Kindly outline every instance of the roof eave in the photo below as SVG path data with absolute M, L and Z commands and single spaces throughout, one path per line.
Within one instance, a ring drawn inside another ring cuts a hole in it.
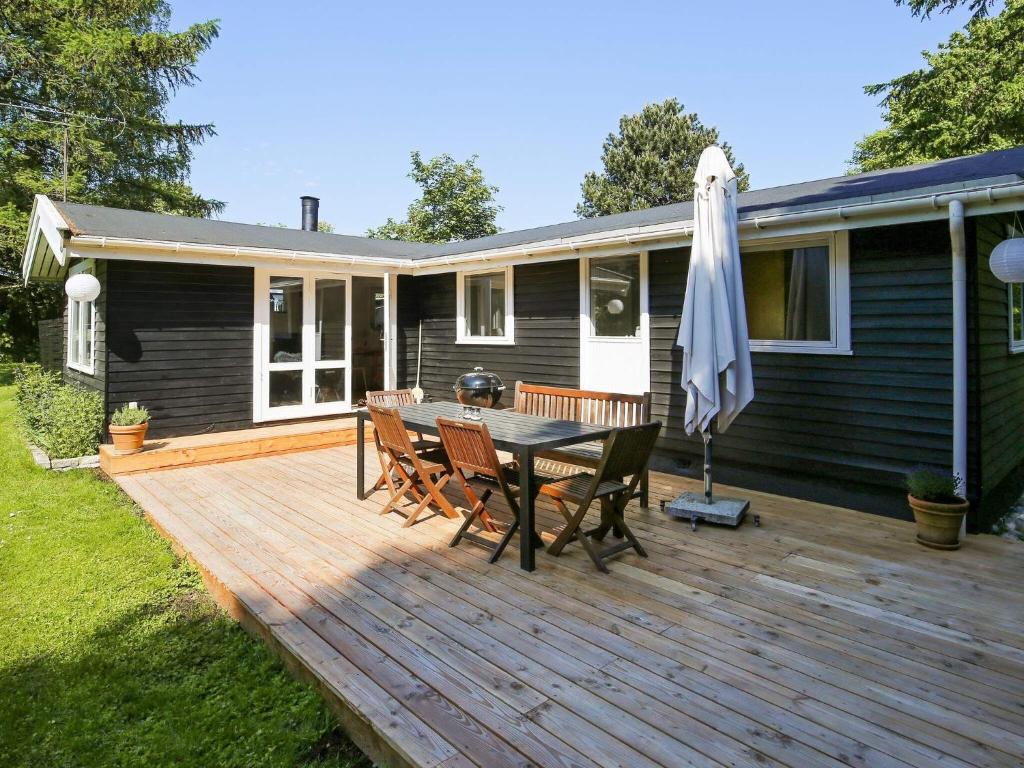
M 36 195 L 22 270 L 28 280 L 34 257 L 33 233 L 46 239 L 62 268 L 70 256 L 253 265 L 304 267 L 344 267 L 380 272 L 423 274 L 452 271 L 469 264 L 510 264 L 571 258 L 581 255 L 598 255 L 656 247 L 687 246 L 692 239 L 693 220 L 681 220 L 603 230 L 574 237 L 553 238 L 509 246 L 469 250 L 454 254 L 420 257 L 389 257 L 137 239 L 70 233 L 70 226 L 45 196 Z M 900 193 L 745 213 L 741 209 L 739 224 L 742 240 L 754 240 L 834 230 L 944 218 L 949 201 L 956 199 L 964 203 L 968 216 L 1019 209 L 1024 203 L 1024 178 L 1016 174 L 1004 176 L 909 190 Z
M 957 184 L 906 191 L 900 196 L 865 197 L 814 207 L 802 206 L 791 210 L 777 209 L 762 213 L 741 213 L 738 222 L 742 240 L 751 240 L 812 233 L 816 231 L 856 228 L 942 218 L 947 215 L 946 208 L 951 200 L 959 200 L 965 204 L 968 215 L 1003 212 L 1019 208 L 1024 201 L 1024 179 L 1016 174 Z M 681 221 L 626 228 L 589 234 L 575 238 L 565 238 L 414 260 L 413 272 L 422 274 L 453 269 L 468 262 L 495 263 L 515 259 L 555 258 L 558 253 L 570 257 L 578 252 L 651 246 L 667 247 L 688 245 L 692 238 L 693 220 Z
M 30 280 L 48 281 L 59 280 L 67 265 L 67 257 L 65 243 L 70 227 L 60 212 L 48 197 L 38 193 L 34 197 L 21 265 L 23 282 L 27 285 Z
M 370 257 L 351 254 L 341 254 L 268 248 L 233 246 L 79 234 L 71 237 L 68 243 L 69 251 L 74 255 L 84 257 L 133 260 L 144 259 L 155 255 L 166 261 L 184 261 L 216 262 L 230 265 L 249 266 L 257 263 L 296 268 L 304 266 L 358 267 L 401 270 L 409 266 L 411 259 L 388 257 Z

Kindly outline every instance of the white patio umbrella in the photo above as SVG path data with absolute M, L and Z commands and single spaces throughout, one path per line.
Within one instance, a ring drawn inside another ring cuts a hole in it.
M 666 510 L 676 515 L 689 517 L 694 524 L 698 517 L 719 522 L 739 524 L 748 502 L 734 499 L 713 500 L 711 473 L 712 424 L 723 433 L 754 396 L 737 230 L 737 180 L 722 149 L 710 145 L 701 155 L 695 175 L 694 228 L 681 323 L 676 344 L 683 348 L 682 388 L 686 391 L 685 428 L 688 434 L 700 430 L 705 444 L 705 490 L 703 499 L 695 494 L 685 494 L 667 506 Z

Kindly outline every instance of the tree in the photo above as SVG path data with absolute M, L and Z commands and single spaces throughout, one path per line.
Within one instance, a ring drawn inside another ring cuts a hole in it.
M 323 220 L 318 220 L 317 227 L 317 231 L 323 233 L 334 233 L 335 230 L 332 224 Z M 270 224 L 263 222 L 257 222 L 257 226 L 271 226 L 277 228 L 291 228 L 290 225 L 280 222 L 274 224 Z
M 602 159 L 603 173 L 587 172 L 581 186 L 583 201 L 575 207 L 578 217 L 586 218 L 648 208 L 692 199 L 694 192 L 694 175 L 700 154 L 710 144 L 719 144 L 725 152 L 738 178 L 740 191 L 749 188 L 749 178 L 742 165 L 737 164 L 727 143 L 720 143 L 718 129 L 702 125 L 696 113 L 685 113 L 683 105 L 674 97 L 660 103 L 648 104 L 637 114 L 624 116 L 620 119 L 618 134 L 610 133 L 604 141 Z
M 871 95 L 882 95 L 885 127 L 867 136 L 856 144 L 851 164 L 858 172 L 930 161 L 1012 147 L 1024 143 L 1024 112 L 1021 108 L 1021 95 L 1024 91 L 1024 0 L 1007 0 L 1003 11 L 996 16 L 971 18 L 964 31 L 956 32 L 934 52 L 924 52 L 925 67 L 887 82 L 868 86 L 864 90 Z
M 422 190 L 421 197 L 409 205 L 406 219 L 399 222 L 390 217 L 382 226 L 367 230 L 367 236 L 380 239 L 406 240 L 411 242 L 442 243 L 472 239 L 497 233 L 496 218 L 502 207 L 495 202 L 496 186 L 486 184 L 483 173 L 476 163 L 479 156 L 474 155 L 464 162 L 458 163 L 447 152 L 424 163 L 418 150 L 411 154 L 412 169 L 408 175 Z
M 909 7 L 914 15 L 923 18 L 929 18 L 933 12 L 937 10 L 941 13 L 948 13 L 960 6 L 966 4 L 974 18 L 986 17 L 990 8 L 995 4 L 995 0 L 896 0 L 896 4 L 900 6 L 905 5 Z
M 170 122 L 166 116 L 167 103 L 176 91 L 196 83 L 195 64 L 217 35 L 217 21 L 206 21 L 176 33 L 169 30 L 170 8 L 165 0 L 8 0 L 0 6 L 0 357 L 27 358 L 35 354 L 36 321 L 59 314 L 63 301 L 59 285 L 21 285 L 20 262 L 33 195 L 40 192 L 61 200 L 64 190 L 62 153 L 66 123 L 68 142 L 67 200 L 204 217 L 224 208 L 221 202 L 200 197 L 187 183 L 193 148 L 215 132 L 211 125 Z

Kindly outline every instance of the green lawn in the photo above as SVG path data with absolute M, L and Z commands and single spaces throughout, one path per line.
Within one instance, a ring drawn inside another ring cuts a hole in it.
M 369 762 L 349 743 L 314 690 L 292 679 L 261 643 L 249 637 L 212 603 L 194 569 L 176 557 L 116 486 L 90 471 L 45 472 L 34 466 L 13 425 L 13 387 L 0 387 L 0 766 L 50 766 L 369 766 Z

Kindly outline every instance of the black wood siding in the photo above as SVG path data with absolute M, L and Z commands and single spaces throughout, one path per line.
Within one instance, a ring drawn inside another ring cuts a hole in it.
M 107 326 L 106 322 L 109 299 L 107 292 L 109 263 L 103 260 L 96 260 L 94 273 L 101 286 L 101 293 L 95 302 L 94 373 L 90 375 L 67 366 L 68 352 L 68 302 L 65 295 L 64 306 L 61 349 L 62 349 L 64 378 L 66 382 L 70 382 L 101 393 L 106 397 L 107 367 Z
M 973 220 L 976 240 L 976 258 L 971 275 L 975 282 L 972 300 L 972 338 L 976 345 L 972 361 L 972 395 L 978 418 L 971 435 L 973 479 L 971 484 L 982 501 L 976 523 L 984 531 L 1019 494 L 1024 483 L 1021 466 L 1024 461 L 1024 353 L 1012 354 L 1009 350 L 1009 302 L 1007 286 L 994 276 L 989 267 L 989 258 L 992 248 L 1007 236 L 1006 225 L 1013 221 L 1013 215 L 980 217 Z
M 108 367 L 108 411 L 135 400 L 151 410 L 150 437 L 173 436 L 242 428 L 252 425 L 253 363 L 253 272 L 251 268 L 122 261 L 111 261 L 108 268 L 108 299 L 111 309 L 107 323 Z
M 853 356 L 754 353 L 755 398 L 727 432 L 716 439 L 716 459 L 752 467 L 813 476 L 827 483 L 867 485 L 889 490 L 888 501 L 897 501 L 905 472 L 918 464 L 949 468 L 952 458 L 952 347 L 950 247 L 947 224 L 940 222 L 857 230 L 850 233 Z M 670 454 L 699 454 L 703 447 L 698 436 L 687 437 L 682 427 L 685 396 L 678 383 L 681 375 L 681 353 L 675 346 L 688 259 L 687 248 L 650 252 L 652 380 L 655 416 L 668 424 L 659 447 Z M 897 505 L 883 511 L 904 516 L 905 506 Z
M 398 319 L 397 376 L 403 387 L 412 387 L 416 380 L 418 319 L 423 318 L 423 343 L 421 385 L 428 394 L 437 399 L 453 399 L 452 387 L 457 377 L 479 365 L 498 374 L 510 389 L 502 404 L 511 404 L 511 391 L 517 379 L 560 386 L 579 387 L 579 262 L 572 260 L 514 267 L 515 344 L 510 346 L 484 345 L 456 345 L 456 276 L 452 273 L 417 277 L 400 276 L 398 282 Z

